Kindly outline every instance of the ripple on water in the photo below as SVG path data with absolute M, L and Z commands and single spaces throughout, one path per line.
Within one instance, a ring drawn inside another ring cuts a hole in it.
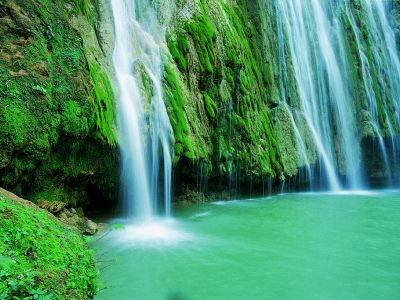
M 205 212 L 197 213 L 190 217 L 190 219 L 194 219 L 206 217 L 210 215 L 210 212 L 209 211 Z

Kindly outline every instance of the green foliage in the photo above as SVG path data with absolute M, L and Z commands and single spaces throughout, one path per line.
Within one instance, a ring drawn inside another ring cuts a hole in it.
M 21 101 L 15 102 L 4 103 L 0 108 L 0 118 L 2 125 L 0 128 L 0 132 L 2 137 L 6 142 L 10 143 L 14 146 L 20 146 L 24 144 L 30 138 L 31 138 L 29 130 L 30 127 L 36 127 L 37 122 L 34 117 L 30 115 L 27 109 Z
M 32 90 L 44 95 L 48 94 L 47 93 L 47 90 L 41 86 L 37 85 L 33 85 L 35 86 L 32 86 Z
M 181 27 L 175 33 L 176 37 L 174 38 L 171 34 L 167 38 L 167 43 L 172 56 L 181 71 L 185 71 L 187 68 L 187 63 L 186 56 L 189 51 L 189 44 L 188 35 L 192 38 L 200 64 L 202 71 L 209 73 L 213 73 L 213 66 L 215 57 L 213 45 L 215 38 L 215 28 L 206 15 L 196 15 L 184 24 L 180 24 Z
M 11 200 L 0 194 L 0 225 L 2 229 L 0 235 L 0 299 L 85 299 L 93 297 L 96 290 L 96 272 L 92 255 L 83 239 L 75 229 L 65 227 L 52 216 L 46 212 L 37 208 L 31 207 L 19 202 Z
M 275 135 L 275 131 L 270 120 L 270 113 L 267 105 L 271 100 L 274 87 L 272 71 L 264 72 L 267 76 L 264 80 L 262 71 L 263 64 L 257 63 L 264 57 L 260 52 L 261 48 L 256 39 L 258 35 L 246 10 L 234 5 L 226 3 L 222 7 L 230 24 L 223 41 L 226 65 L 224 69 L 226 82 L 234 92 L 231 96 L 234 102 L 233 110 L 227 117 L 227 122 L 221 124 L 230 124 L 231 130 L 222 128 L 218 133 L 227 136 L 223 139 L 230 142 L 232 146 L 225 146 L 222 152 L 222 159 L 226 161 L 224 169 L 229 170 L 234 157 L 239 157 L 242 165 L 247 166 L 247 170 L 243 170 L 248 174 L 260 176 L 264 173 L 273 176 L 283 171 L 279 161 L 279 147 Z M 229 136 L 223 133 L 231 131 L 237 132 Z M 231 159 L 224 151 L 229 151 L 233 154 Z M 237 154 L 232 149 L 242 149 Z M 224 145 L 229 145 L 226 141 Z

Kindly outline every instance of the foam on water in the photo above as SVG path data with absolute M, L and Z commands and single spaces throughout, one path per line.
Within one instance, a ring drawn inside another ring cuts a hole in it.
M 220 205 L 220 206 L 236 204 L 244 201 L 242 200 L 219 200 L 221 201 L 217 201 L 211 202 L 211 204 L 216 205 Z M 248 200 L 250 200 L 249 198 Z
M 185 241 L 193 240 L 195 236 L 181 229 L 178 222 L 172 219 L 166 219 L 158 219 L 148 222 L 128 223 L 121 229 L 112 231 L 107 237 L 118 243 L 128 247 L 135 246 L 150 246 L 148 247 L 157 246 L 170 245 Z

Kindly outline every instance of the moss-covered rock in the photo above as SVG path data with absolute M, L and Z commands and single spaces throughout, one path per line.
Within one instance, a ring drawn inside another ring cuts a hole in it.
M 167 33 L 167 44 L 170 54 L 165 56 L 165 66 L 166 98 L 168 103 L 173 103 L 170 98 L 179 98 L 181 105 L 175 105 L 169 110 L 171 122 L 176 137 L 175 158 L 177 173 L 187 172 L 187 158 L 192 162 L 192 175 L 197 176 L 195 170 L 197 165 L 206 161 L 208 166 L 208 177 L 230 176 L 233 171 L 244 173 L 244 178 L 268 176 L 275 176 L 284 172 L 279 158 L 280 152 L 275 130 L 271 121 L 270 109 L 271 103 L 279 102 L 271 65 L 261 63 L 263 44 L 262 35 L 253 21 L 247 1 L 231 1 L 180 1 L 176 3 L 176 18 L 172 20 Z M 186 158 L 179 164 L 181 156 Z
M 23 200 L 4 190 L 0 189 L 0 225 L 1 229 L 0 240 L 0 299 L 87 299 L 93 297 L 97 289 L 96 280 L 97 275 L 92 254 L 80 233 L 75 229 L 62 224 L 56 218 L 46 211 L 40 209 L 28 201 Z
M 48 200 L 58 200 L 80 205 L 88 202 L 87 186 L 94 186 L 109 193 L 115 193 L 118 181 L 115 118 L 115 101 L 110 76 L 110 48 L 103 41 L 99 23 L 99 12 L 102 1 L 94 0 L 80 1 L 9 0 L 0 2 L 0 34 L 2 38 L 0 45 L 0 184 L 20 195 L 27 196 L 33 200 L 44 197 Z

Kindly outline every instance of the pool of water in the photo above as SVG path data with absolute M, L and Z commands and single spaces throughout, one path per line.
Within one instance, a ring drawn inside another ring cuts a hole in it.
M 93 243 L 101 273 L 101 289 L 95 299 L 194 299 L 265 299 L 269 298 L 290 299 L 400 299 L 400 192 L 385 191 L 335 194 L 315 193 L 278 195 L 271 198 L 253 199 L 234 201 L 222 201 L 176 209 L 172 220 L 161 220 L 147 225 L 114 225 L 113 230 Z

